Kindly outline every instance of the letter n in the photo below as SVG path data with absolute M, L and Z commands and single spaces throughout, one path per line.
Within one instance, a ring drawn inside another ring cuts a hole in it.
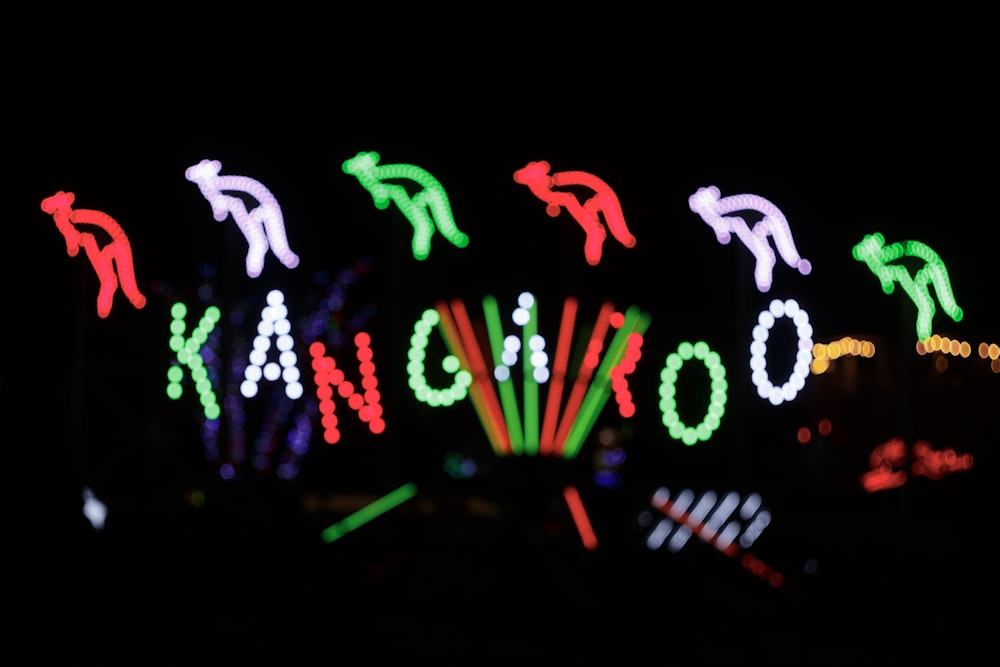
M 320 341 L 313 342 L 309 347 L 317 390 L 325 441 L 330 444 L 336 444 L 342 436 L 338 428 L 339 419 L 335 413 L 334 388 L 339 396 L 346 399 L 349 407 L 356 411 L 362 422 L 367 423 L 370 431 L 374 434 L 381 434 L 385 429 L 374 363 L 369 334 L 362 331 L 355 335 L 354 340 L 357 350 L 358 368 L 362 377 L 361 384 L 363 392 L 357 391 L 352 382 L 346 380 L 343 372 L 332 357 L 326 355 L 326 346 Z

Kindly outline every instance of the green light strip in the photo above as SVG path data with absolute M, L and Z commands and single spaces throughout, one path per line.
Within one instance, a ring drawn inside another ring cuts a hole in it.
M 520 416 L 512 380 L 510 379 L 498 383 L 503 411 L 508 430 L 513 454 L 523 454 L 524 438 L 520 421 Z M 483 297 L 483 309 L 494 360 L 500 359 L 503 351 L 503 334 L 501 321 L 496 299 L 489 294 Z
M 322 531 L 321 538 L 324 542 L 330 543 L 399 505 L 414 496 L 418 490 L 414 483 L 407 483 L 348 516 Z
M 632 306 L 626 311 L 624 323 L 616 332 L 605 356 L 584 398 L 580 409 L 567 437 L 563 452 L 564 458 L 574 458 L 581 447 L 586 436 L 591 430 L 601 410 L 611 396 L 610 370 L 619 363 L 627 347 L 628 338 L 634 331 L 644 335 L 650 321 L 650 316 L 646 313 L 642 313 L 637 306 Z
M 531 361 L 532 351 L 530 347 L 530 341 L 538 332 L 537 315 L 537 300 L 532 296 L 532 303 L 529 309 L 529 317 L 522 330 L 522 358 L 524 393 L 524 408 L 525 452 L 530 455 L 538 454 L 540 440 L 539 429 L 539 386 L 534 377 L 534 368 Z

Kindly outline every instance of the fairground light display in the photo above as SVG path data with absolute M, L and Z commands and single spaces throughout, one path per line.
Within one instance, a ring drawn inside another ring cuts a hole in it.
M 805 169 L 731 152 L 709 158 L 702 149 L 645 156 L 641 141 L 622 149 L 607 140 L 591 153 L 585 132 L 551 144 L 528 134 L 504 147 L 458 134 L 448 146 L 420 127 L 421 141 L 401 141 L 390 123 L 345 131 L 330 116 L 319 138 L 281 126 L 302 144 L 292 151 L 248 121 L 239 140 L 194 136 L 146 152 L 144 168 L 37 171 L 30 206 L 45 267 L 74 276 L 75 311 L 49 317 L 87 335 L 69 357 L 75 374 L 65 419 L 83 468 L 121 469 L 87 451 L 120 436 L 134 450 L 184 451 L 182 511 L 204 515 L 229 500 L 237 507 L 258 488 L 289 490 L 298 503 L 291 523 L 336 572 L 351 555 L 378 553 L 362 571 L 376 607 L 404 568 L 394 540 L 423 545 L 425 516 L 496 522 L 484 560 L 558 580 L 557 560 L 600 570 L 608 599 L 682 608 L 700 595 L 715 616 L 751 622 L 750 604 L 718 592 L 736 580 L 765 611 L 797 599 L 846 550 L 872 581 L 907 565 L 890 546 L 902 508 L 915 498 L 921 511 L 951 519 L 982 508 L 962 495 L 972 486 L 985 494 L 1000 386 L 1000 343 L 993 294 L 999 281 L 987 265 L 967 258 L 993 241 L 963 217 L 911 225 L 881 217 L 910 194 L 867 188 L 864 201 L 880 203 L 876 214 L 852 199 L 850 171 L 830 187 Z M 107 536 L 128 508 L 128 494 L 108 492 L 108 477 L 85 470 L 74 493 L 94 534 Z M 89 387 L 126 369 L 115 412 L 91 413 Z M 839 511 L 862 537 L 843 548 L 824 530 Z M 510 543 L 533 546 L 560 537 L 558 555 L 527 563 Z M 254 584 L 255 591 L 278 585 L 300 563 L 288 557 Z M 900 598 L 867 585 L 844 606 Z M 89 354 L 92 348 L 112 349 L 114 364 Z M 963 407 L 947 413 L 927 395 Z M 119 422 L 133 425 L 127 436 L 111 433 Z M 912 588 L 944 584 L 914 577 Z M 927 531 L 911 539 L 932 542 L 940 535 Z M 663 645 L 685 640 L 682 628 Z
M 628 381 L 640 360 L 651 315 L 633 304 L 602 303 L 593 321 L 583 328 L 577 296 L 549 306 L 561 309 L 559 329 L 545 333 L 538 328 L 539 302 L 531 292 L 523 292 L 509 305 L 488 294 L 476 305 L 442 298 L 414 322 L 405 366 L 413 398 L 432 409 L 473 409 L 495 456 L 576 457 L 592 434 L 598 416 L 610 402 L 624 419 L 637 409 Z M 350 354 L 340 327 L 331 326 L 351 283 L 366 270 L 348 270 L 330 284 L 304 330 L 295 330 L 281 289 L 273 289 L 261 305 L 254 338 L 234 347 L 229 380 L 215 341 L 226 316 L 217 306 L 176 302 L 170 307 L 171 323 L 163 338 L 173 357 L 165 369 L 165 399 L 198 402 L 206 455 L 223 478 L 233 478 L 245 463 L 292 479 L 310 446 L 334 446 L 342 439 L 338 424 L 352 412 L 378 436 L 392 419 L 382 411 L 378 368 L 400 360 L 378 359 L 378 345 L 357 321 Z M 706 341 L 684 341 L 664 359 L 644 362 L 661 366 L 658 404 L 665 436 L 688 447 L 707 443 L 726 415 L 729 374 L 749 371 L 760 397 L 774 405 L 793 400 L 812 375 L 822 374 L 841 355 L 875 356 L 875 347 L 866 340 L 817 341 L 806 307 L 795 300 L 775 298 L 750 330 L 747 359 L 722 359 Z M 1000 375 L 1000 349 L 996 341 L 961 341 L 934 335 L 934 317 L 939 309 L 955 323 L 964 315 L 949 284 L 949 266 L 925 241 L 905 239 L 890 242 L 876 231 L 857 240 L 852 258 L 871 269 L 873 287 L 912 302 L 915 352 L 976 356 Z M 432 248 L 438 240 L 466 249 L 475 230 L 462 231 L 456 223 L 444 184 L 414 164 L 381 164 L 380 154 L 369 150 L 343 160 L 342 170 L 370 193 L 379 216 L 397 216 L 412 226 L 412 257 L 420 262 L 433 261 Z M 752 279 L 760 293 L 773 293 L 781 262 L 805 276 L 813 267 L 797 250 L 795 229 L 776 204 L 757 194 L 723 194 L 710 184 L 689 195 L 690 224 L 706 223 L 722 245 L 736 238 L 753 257 Z M 206 217 L 235 224 L 246 241 L 245 275 L 259 280 L 269 258 L 294 271 L 300 256 L 291 249 L 280 204 L 264 184 L 248 176 L 226 175 L 220 159 L 204 159 L 177 175 L 193 183 L 206 201 Z M 511 177 L 544 203 L 547 215 L 581 227 L 583 259 L 591 266 L 600 265 L 610 235 L 626 252 L 637 245 L 614 190 L 598 176 L 581 171 L 555 171 L 544 161 L 530 161 Z M 143 260 L 133 256 L 125 226 L 100 210 L 74 207 L 78 193 L 58 190 L 40 202 L 40 211 L 51 216 L 71 258 L 82 248 L 100 281 L 95 310 L 99 318 L 111 317 L 117 291 L 137 310 L 148 304 L 135 279 Z M 672 499 L 665 488 L 652 493 L 650 505 L 665 515 L 651 528 L 648 543 L 678 549 L 692 533 L 730 555 L 736 550 L 736 534 L 745 548 L 770 520 L 758 497 L 684 491 Z M 972 456 L 917 441 L 908 467 L 907 443 L 897 439 L 873 447 L 871 467 L 860 482 L 871 493 L 903 484 L 907 473 L 937 478 L 971 468 Z M 700 365 L 711 380 L 702 417 L 686 423 L 677 410 L 678 373 L 688 364 Z M 797 338 L 792 371 L 786 378 L 774 378 L 767 364 L 769 332 L 782 317 L 794 322 Z M 408 483 L 322 534 L 328 542 L 415 495 L 416 488 Z M 261 392 L 271 394 L 271 415 L 251 452 L 239 427 L 248 403 Z M 566 488 L 566 497 L 587 549 L 598 547 L 575 488 Z M 436 363 L 451 377 L 450 384 L 434 386 L 424 371 Z M 443 339 L 448 354 L 436 359 L 427 354 L 428 343 L 435 335 Z M 917 257 L 924 263 L 914 274 L 899 259 Z M 222 421 L 229 420 L 227 441 L 221 449 L 217 434 Z M 486 339 L 475 330 L 474 319 L 485 323 Z M 581 198 L 569 186 L 583 186 L 588 193 Z M 739 213 L 758 216 L 752 227 Z M 106 240 L 99 241 L 92 228 L 104 230 Z

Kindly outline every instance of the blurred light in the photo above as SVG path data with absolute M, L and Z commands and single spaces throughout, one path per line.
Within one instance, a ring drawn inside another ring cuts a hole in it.
M 795 268 L 803 275 L 811 273 L 811 263 L 798 255 L 786 217 L 773 203 L 757 195 L 743 194 L 720 198 L 720 189 L 714 185 L 700 188 L 689 198 L 689 206 L 692 211 L 699 214 L 705 223 L 712 227 L 719 242 L 728 245 L 734 232 L 755 257 L 756 261 L 754 275 L 757 288 L 761 292 L 767 292 L 771 289 L 773 269 L 776 263 L 775 254 L 767 239 L 771 235 L 782 258 L 790 267 Z M 742 217 L 728 214 L 740 211 L 754 211 L 764 215 L 751 229 Z
M 442 368 L 454 378 L 451 386 L 443 389 L 435 389 L 430 387 L 424 374 L 425 366 L 423 362 L 426 347 L 429 343 L 428 335 L 431 330 L 440 323 L 440 317 L 436 309 L 426 309 L 414 326 L 414 332 L 410 340 L 411 347 L 408 353 L 409 363 L 406 368 L 409 375 L 409 385 L 417 399 L 431 406 L 448 406 L 465 398 L 473 379 L 469 370 L 460 369 L 458 359 L 452 355 L 446 355 L 442 362 Z
M 751 378 L 758 390 L 759 396 L 767 399 L 774 405 L 793 400 L 802 388 L 808 375 L 813 356 L 812 328 L 806 311 L 800 308 L 797 302 L 791 299 L 784 301 L 776 299 L 771 301 L 769 309 L 761 312 L 758 317 L 758 323 L 752 331 L 753 342 L 750 347 L 751 355 L 750 365 L 751 371 Z M 767 340 L 777 318 L 788 317 L 795 322 L 798 340 L 796 359 L 793 370 L 788 380 L 779 388 L 771 383 L 766 367 Z
M 337 427 L 338 421 L 334 413 L 333 389 L 337 389 L 339 396 L 347 399 L 348 405 L 368 427 L 373 434 L 381 434 L 387 426 L 382 418 L 382 409 L 374 365 L 371 360 L 373 356 L 370 344 L 370 335 L 362 331 L 355 335 L 354 342 L 357 347 L 356 356 L 358 360 L 362 391 L 358 391 L 352 383 L 346 380 L 343 371 L 338 368 L 334 359 L 326 354 L 326 346 L 320 341 L 315 341 L 309 346 L 315 383 L 317 387 L 316 394 L 320 400 L 319 407 L 324 427 L 324 440 L 330 444 L 336 444 L 342 435 Z
M 183 393 L 182 379 L 184 366 L 188 367 L 202 406 L 205 418 L 209 420 L 217 420 L 221 413 L 213 387 L 207 379 L 202 349 L 221 317 L 221 310 L 214 306 L 209 306 L 189 337 L 185 338 L 187 307 L 183 302 L 175 302 L 171 308 L 171 317 L 169 347 L 175 354 L 176 365 L 171 365 L 168 369 L 166 394 L 173 400 L 179 399 Z
M 638 332 L 634 332 L 627 337 L 625 352 L 621 362 L 611 369 L 610 376 L 615 398 L 619 408 L 619 413 L 622 417 L 629 418 L 635 415 L 636 406 L 633 401 L 626 376 L 633 373 L 641 356 L 641 347 L 644 341 L 642 334 Z M 615 327 L 620 328 L 621 324 Z
M 272 193 L 260 182 L 246 176 L 220 176 L 221 161 L 204 159 L 196 165 L 188 167 L 185 171 L 186 179 L 196 184 L 204 198 L 210 203 L 214 219 L 221 222 L 231 215 L 248 243 L 248 250 L 245 261 L 247 276 L 257 278 L 262 272 L 266 252 L 270 249 L 284 266 L 292 270 L 299 265 L 299 258 L 289 247 L 281 208 Z M 241 198 L 223 193 L 230 191 L 252 196 L 259 204 L 249 211 Z
M 661 384 L 659 389 L 660 401 L 659 405 L 662 415 L 662 423 L 666 426 L 671 437 L 678 440 L 689 446 L 701 441 L 707 441 L 711 435 L 721 424 L 721 419 L 724 414 L 728 388 L 725 369 L 718 354 L 710 350 L 707 343 L 700 341 L 694 344 L 683 342 L 678 346 L 677 352 L 668 354 L 660 376 Z M 681 420 L 676 408 L 676 384 L 679 372 L 684 363 L 693 357 L 703 362 L 711 379 L 711 392 L 709 398 L 707 411 L 701 423 L 693 427 L 686 426 Z
M 371 194 L 377 209 L 384 210 L 389 206 L 390 201 L 394 202 L 413 227 L 414 233 L 411 244 L 413 256 L 418 260 L 425 260 L 429 256 L 432 236 L 437 228 L 449 242 L 459 248 L 467 247 L 470 238 L 457 228 L 446 192 L 440 182 L 424 169 L 410 164 L 393 164 L 377 166 L 381 156 L 376 152 L 359 152 L 356 156 L 343 162 L 342 167 L 343 172 L 355 176 L 360 184 Z M 402 179 L 414 182 L 423 188 L 411 197 L 403 185 L 389 184 L 382 182 L 391 179 Z
M 193 490 L 188 493 L 188 501 L 191 506 L 196 507 L 200 507 L 204 506 L 206 498 L 204 492 L 197 490 Z
M 82 246 L 98 276 L 100 285 L 97 300 L 97 312 L 100 318 L 107 318 L 111 312 L 115 290 L 119 287 L 135 308 L 142 309 L 146 303 L 146 298 L 140 291 L 136 282 L 131 245 L 124 231 L 114 218 L 100 211 L 87 209 L 72 209 L 75 193 L 60 191 L 42 200 L 41 209 L 52 216 L 58 229 L 65 239 L 68 256 L 75 257 Z M 103 248 L 99 248 L 96 237 L 89 232 L 81 232 L 74 226 L 80 223 L 99 227 L 108 233 L 111 239 Z M 118 276 L 114 275 L 117 267 Z
M 275 381 L 281 378 L 285 381 L 285 395 L 294 401 L 303 395 L 303 387 L 299 381 L 300 373 L 297 367 L 297 357 L 291 349 L 293 341 L 290 335 L 290 323 L 287 318 L 288 311 L 284 303 L 284 295 L 279 289 L 269 291 L 266 297 L 267 304 L 262 310 L 256 336 L 253 341 L 253 347 L 240 389 L 243 396 L 250 399 L 258 394 L 258 384 L 262 377 L 270 381 Z M 276 348 L 283 351 L 279 356 L 280 366 L 274 362 L 266 363 L 266 357 L 271 345 L 271 338 L 277 336 Z M 290 375 L 283 373 L 281 369 L 294 369 L 294 373 Z
M 857 339 L 847 336 L 829 343 L 814 343 L 812 350 L 813 359 L 810 365 L 811 371 L 818 376 L 828 370 L 832 361 L 844 356 L 861 356 L 867 358 L 873 357 L 875 353 L 875 345 L 870 341 Z M 918 352 L 922 349 L 918 346 Z
M 946 355 L 968 358 L 972 356 L 972 344 L 967 341 L 954 339 L 938 335 L 937 333 L 916 342 L 917 353 L 922 356 L 936 352 Z M 1000 356 L 1000 345 L 981 342 L 977 348 L 979 357 L 984 360 L 992 359 L 991 368 L 995 373 L 999 371 L 996 361 Z M 935 361 L 935 368 L 943 373 L 948 367 L 947 360 L 938 357 Z
M 861 484 L 869 493 L 899 487 L 907 480 L 905 466 L 908 454 L 905 442 L 897 437 L 879 445 L 874 449 L 869 458 L 871 470 L 862 475 Z M 967 470 L 973 465 L 973 458 L 970 454 L 958 455 L 951 447 L 935 451 L 925 440 L 917 440 L 912 449 L 910 471 L 915 476 L 921 476 L 934 480 L 938 480 L 951 473 Z
M 417 489 L 416 485 L 412 483 L 407 483 L 351 514 L 342 520 L 323 530 L 321 534 L 322 541 L 329 543 L 334 541 L 392 509 L 416 495 Z
M 657 538 L 653 540 L 647 539 L 647 546 L 654 549 L 667 540 L 669 551 L 678 552 L 692 535 L 710 544 L 727 555 L 736 555 L 743 548 L 750 547 L 770 521 L 770 513 L 763 508 L 759 494 L 753 493 L 745 497 L 741 505 L 737 492 L 729 492 L 720 501 L 714 492 L 709 490 L 696 498 L 693 491 L 685 489 L 672 500 L 668 489 L 661 487 L 654 492 L 650 504 L 665 514 L 671 520 L 665 525 L 659 524 L 654 529 L 657 533 Z M 738 508 L 740 518 L 748 524 L 743 528 L 737 519 L 729 519 Z M 734 543 L 738 538 L 739 546 Z
M 889 440 L 876 446 L 869 457 L 870 470 L 864 473 L 861 478 L 861 483 L 864 489 L 870 493 L 898 487 L 905 483 L 907 476 L 905 470 L 900 469 L 906 458 L 906 446 L 903 440 L 897 437 Z
M 104 503 L 98 499 L 92 490 L 88 487 L 82 488 L 82 496 L 84 501 L 83 508 L 83 514 L 90 522 L 93 528 L 99 531 L 103 530 L 107 514 L 107 509 Z
M 564 488 L 564 498 L 570 510 L 573 519 L 585 548 L 592 551 L 596 549 L 598 545 L 597 538 L 578 492 L 574 486 L 570 485 Z
M 614 238 L 627 248 L 635 247 L 636 240 L 627 227 L 618 197 L 608 184 L 592 174 L 581 171 L 567 171 L 550 174 L 551 165 L 545 161 L 533 161 L 514 172 L 513 181 L 527 186 L 532 194 L 547 204 L 546 213 L 552 217 L 558 216 L 564 207 L 585 231 L 584 253 L 587 263 L 595 267 L 600 263 L 607 232 L 601 223 L 602 217 Z M 595 193 L 582 204 L 573 192 L 553 190 L 564 186 L 587 189 Z
M 911 471 L 914 476 L 923 476 L 935 480 L 941 479 L 949 473 L 963 471 L 973 467 L 973 458 L 971 454 L 957 455 L 953 449 L 949 447 L 939 451 L 934 450 L 925 440 L 917 440 L 911 450 L 912 456 Z
M 962 321 L 963 312 L 956 302 L 951 287 L 946 267 L 940 257 L 926 245 L 917 241 L 908 241 L 885 246 L 884 235 L 877 233 L 866 235 L 852 250 L 854 259 L 864 262 L 878 278 L 885 293 L 891 295 L 897 281 L 918 308 L 916 327 L 918 340 L 931 337 L 933 316 L 936 309 L 927 285 L 933 284 L 934 290 L 946 314 L 956 322 Z M 925 264 L 911 278 L 907 266 L 889 263 L 904 257 L 912 257 L 924 260 Z
M 445 472 L 451 477 L 457 479 L 465 479 L 474 477 L 478 469 L 476 462 L 472 458 L 467 458 L 455 452 L 450 452 L 444 455 L 443 463 Z

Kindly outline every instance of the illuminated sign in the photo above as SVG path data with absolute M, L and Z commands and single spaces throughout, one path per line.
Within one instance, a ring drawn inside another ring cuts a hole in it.
M 256 278 L 261 274 L 266 254 L 269 248 L 286 268 L 293 269 L 298 266 L 299 258 L 289 247 L 282 211 L 273 194 L 260 182 L 249 177 L 232 175 L 220 176 L 221 161 L 205 159 L 187 169 L 184 177 L 197 185 L 202 195 L 210 203 L 214 219 L 221 222 L 231 215 L 248 243 L 246 259 L 246 272 L 249 277 Z M 234 192 L 252 197 L 259 203 L 249 211 L 240 197 L 223 193 Z
M 244 379 L 240 386 L 240 391 L 244 397 L 251 398 L 257 395 L 259 384 L 262 380 L 273 381 L 283 380 L 286 394 L 292 401 L 303 395 L 303 387 L 300 381 L 301 374 L 297 365 L 297 356 L 294 350 L 294 340 L 291 334 L 291 323 L 288 318 L 288 310 L 284 303 L 284 294 L 279 290 L 271 290 L 266 296 L 267 304 L 261 311 L 261 317 L 244 372 Z M 274 347 L 278 353 L 278 361 L 267 361 L 268 353 L 272 346 L 271 340 L 274 339 Z
M 187 307 L 183 302 L 177 302 L 171 308 L 172 321 L 170 327 L 169 347 L 176 354 L 175 359 L 178 365 L 171 365 L 167 373 L 168 380 L 167 393 L 171 399 L 179 399 L 183 393 L 183 366 L 188 367 L 199 395 L 199 399 L 204 408 L 204 414 L 207 419 L 217 419 L 221 412 L 201 351 L 222 315 L 219 308 L 212 306 L 207 308 L 203 316 L 189 337 L 185 338 Z
M 499 361 L 491 372 L 474 333 L 471 321 L 461 300 L 453 300 L 450 307 L 442 301 L 434 311 L 427 310 L 415 326 L 409 356 L 410 385 L 418 399 L 434 405 L 448 405 L 465 397 L 467 388 L 488 438 L 497 454 L 553 454 L 571 458 L 576 456 L 599 413 L 615 390 L 621 402 L 630 403 L 626 377 L 634 368 L 642 335 L 649 324 L 650 316 L 633 305 L 625 314 L 614 312 L 613 304 L 606 302 L 600 310 L 580 365 L 573 378 L 573 386 L 560 421 L 559 406 L 567 371 L 568 350 L 576 307 L 576 299 L 566 299 L 543 422 L 539 423 L 540 409 L 539 385 L 550 378 L 546 366 L 548 358 L 544 353 L 544 340 L 536 334 L 536 303 L 531 293 L 523 293 L 511 319 L 523 327 L 524 346 L 533 352 L 523 357 L 523 424 L 510 371 L 522 342 L 504 336 L 496 299 L 489 295 L 483 298 L 483 310 L 490 342 L 490 357 Z M 424 353 L 430 331 L 437 325 L 451 353 L 441 364 L 455 379 L 455 384 L 443 391 L 429 388 L 424 375 Z M 601 354 L 609 327 L 617 329 L 602 359 Z M 495 391 L 492 380 L 498 383 Z
M 354 339 L 357 349 L 356 355 L 359 362 L 359 371 L 362 375 L 361 385 L 362 391 L 357 391 L 352 383 L 346 379 L 343 371 L 336 367 L 336 361 L 331 357 L 326 355 L 326 346 L 320 341 L 314 341 L 308 349 L 313 359 L 312 363 L 319 401 L 319 409 L 322 414 L 321 421 L 325 429 L 324 438 L 328 444 L 334 444 L 340 440 L 340 435 L 333 397 L 334 388 L 342 398 L 347 399 L 348 406 L 356 412 L 361 420 L 368 424 L 370 431 L 374 434 L 382 433 L 385 428 L 380 401 L 380 396 L 369 335 L 364 332 L 359 332 Z
M 660 399 L 659 407 L 663 415 L 662 420 L 672 438 L 683 441 L 687 445 L 692 445 L 699 441 L 706 441 L 719 426 L 724 414 L 728 388 L 725 369 L 718 354 L 712 351 L 706 342 L 700 341 L 692 345 L 690 342 L 681 342 L 676 353 L 668 354 L 664 367 L 661 372 Z M 681 420 L 676 408 L 676 383 L 678 374 L 684 363 L 694 357 L 703 362 L 711 378 L 711 391 L 707 411 L 701 423 L 694 427 L 686 426 Z
M 813 332 L 807 312 L 800 308 L 796 300 L 790 299 L 783 301 L 775 299 L 770 304 L 768 309 L 760 312 L 757 324 L 753 327 L 752 335 L 750 367 L 752 372 L 751 378 L 761 398 L 767 398 L 774 406 L 793 399 L 804 386 L 813 360 Z M 790 378 L 777 388 L 771 381 L 766 365 L 767 343 L 770 333 L 777 319 L 787 317 L 795 323 L 798 340 L 798 348 L 795 356 L 796 360 Z
M 720 190 L 717 186 L 700 187 L 689 199 L 689 208 L 700 215 L 705 223 L 712 227 L 719 242 L 727 245 L 733 232 L 752 253 L 756 260 L 754 276 L 759 292 L 768 292 L 772 286 L 773 270 L 776 263 L 775 253 L 768 242 L 768 237 L 772 237 L 782 258 L 790 267 L 795 268 L 803 275 L 811 273 L 811 262 L 799 256 L 787 221 L 783 213 L 774 204 L 760 196 L 749 194 L 734 195 L 720 198 Z M 751 228 L 742 217 L 728 214 L 749 210 L 764 216 Z
M 456 226 L 447 193 L 439 181 L 423 168 L 409 164 L 378 165 L 381 156 L 376 152 L 361 152 L 343 163 L 342 168 L 345 173 L 355 176 L 360 184 L 371 194 L 377 209 L 384 210 L 393 201 L 414 228 L 411 245 L 413 255 L 416 260 L 426 260 L 429 256 L 432 237 L 436 228 L 450 242 L 458 248 L 467 247 L 470 238 Z M 392 179 L 399 179 L 416 183 L 422 188 L 411 197 L 403 185 L 383 182 Z
M 636 240 L 628 228 L 617 196 L 607 183 L 592 174 L 581 171 L 569 171 L 550 173 L 551 166 L 545 161 L 532 161 L 515 172 L 513 177 L 516 182 L 527 186 L 532 193 L 547 204 L 546 213 L 552 217 L 558 216 L 564 207 L 585 231 L 584 254 L 588 264 L 595 266 L 600 263 L 607 234 L 601 216 L 614 238 L 627 248 L 636 246 Z M 582 205 L 573 192 L 553 190 L 553 187 L 582 187 L 593 193 Z
M 963 319 L 963 310 L 958 305 L 952 292 L 947 270 L 940 256 L 925 244 L 918 241 L 907 241 L 886 246 L 883 234 L 867 234 L 852 250 L 855 259 L 864 262 L 878 278 L 885 294 L 892 294 L 897 281 L 917 307 L 916 331 L 919 339 L 923 340 L 932 335 L 932 322 L 936 309 L 927 286 L 932 285 L 945 313 L 957 323 Z M 890 263 L 906 257 L 922 259 L 925 264 L 911 277 L 907 266 Z
M 146 297 L 140 292 L 135 277 L 131 245 L 121 226 L 110 216 L 100 211 L 87 209 L 72 209 L 75 193 L 60 191 L 41 201 L 41 209 L 52 216 L 58 229 L 65 239 L 68 256 L 75 257 L 82 246 L 99 278 L 100 284 L 97 300 L 97 312 L 100 318 L 107 318 L 111 311 L 115 292 L 119 286 L 130 302 L 139 310 L 146 305 Z M 96 237 L 91 233 L 77 228 L 82 223 L 102 228 L 112 238 L 103 248 L 99 247 Z
M 580 305 L 576 297 L 565 297 L 557 336 L 547 337 L 539 331 L 539 302 L 533 292 L 523 291 L 506 318 L 495 296 L 482 297 L 482 321 L 474 321 L 462 299 L 438 300 L 414 323 L 405 365 L 415 399 L 430 407 L 448 407 L 469 398 L 495 455 L 576 458 L 612 395 L 618 416 L 629 420 L 638 410 L 629 383 L 640 361 L 651 316 L 635 305 L 620 311 L 611 301 L 603 300 L 593 322 L 577 328 Z M 219 475 L 231 480 L 246 460 L 262 473 L 275 466 L 281 479 L 294 478 L 315 429 L 330 446 L 343 441 L 337 403 L 342 401 L 375 436 L 386 429 L 370 334 L 358 326 L 350 338 L 356 349 L 358 381 L 348 381 L 344 365 L 334 360 L 327 318 L 341 306 L 343 291 L 325 295 L 298 338 L 294 337 L 284 291 L 270 289 L 251 338 L 234 340 L 228 347 L 233 359 L 228 382 L 222 380 L 218 347 L 222 310 L 205 304 L 203 316 L 189 328 L 187 305 L 179 300 L 171 306 L 167 395 L 178 400 L 189 383 L 197 394 L 207 459 L 219 462 Z M 831 360 L 847 355 L 872 357 L 875 344 L 846 336 L 829 343 L 815 343 L 809 315 L 795 299 L 772 299 L 750 332 L 749 367 L 758 395 L 775 405 L 795 400 L 810 374 L 828 371 Z M 725 415 L 729 382 L 721 357 L 705 341 L 683 342 L 667 356 L 660 375 L 659 406 L 669 437 L 689 446 L 710 439 Z M 395 204 L 413 227 L 412 248 L 415 259 L 427 260 L 435 232 L 462 249 L 470 238 L 456 227 L 445 188 L 425 170 L 408 164 L 379 165 L 379 154 L 365 151 L 342 163 L 342 169 L 370 193 L 378 210 Z M 204 159 L 184 172 L 210 204 L 216 221 L 232 217 L 247 241 L 246 268 L 248 277 L 259 278 L 269 250 L 289 269 L 298 267 L 299 257 L 289 249 L 280 207 L 272 194 L 257 181 L 243 176 L 220 176 L 221 162 Z M 886 247 L 879 233 L 853 246 L 854 259 L 865 262 L 889 294 L 898 282 L 918 306 L 918 354 L 936 351 L 969 357 L 972 345 L 930 334 L 935 305 L 930 297 L 930 285 L 953 321 L 962 320 L 941 258 L 915 240 Z M 771 202 L 751 194 L 723 198 L 713 186 L 699 189 L 687 202 L 725 245 L 734 233 L 757 259 L 753 274 L 758 292 L 770 291 L 778 253 L 786 264 L 807 276 L 812 264 L 798 255 L 786 218 Z M 732 557 L 750 545 L 771 518 L 755 494 L 742 503 L 731 493 L 720 501 L 711 492 L 696 498 L 687 490 L 672 500 L 664 488 L 654 494 L 653 505 L 665 515 L 647 535 L 647 546 L 666 544 L 675 552 L 694 534 Z M 578 171 L 552 173 L 547 162 L 531 162 L 514 173 L 514 180 L 544 202 L 549 216 L 568 211 L 584 231 L 584 258 L 591 267 L 600 263 L 609 231 L 626 249 L 636 246 L 615 193 L 598 177 Z M 107 318 L 118 282 L 134 306 L 141 308 L 146 302 L 136 285 L 128 239 L 111 217 L 95 211 L 73 210 L 74 193 L 60 192 L 43 200 L 41 209 L 53 217 L 72 257 L 83 247 L 102 280 L 97 314 Z M 919 440 L 909 454 L 900 440 L 877 447 L 861 485 L 869 491 L 895 488 L 912 475 L 935 479 L 972 467 L 972 456 L 936 450 Z M 690 360 L 702 361 L 712 383 L 703 418 L 695 425 L 684 424 L 676 408 L 678 371 Z M 773 382 L 766 363 L 771 329 L 784 317 L 796 326 L 795 368 L 784 383 Z M 411 483 L 323 533 L 329 542 L 415 494 Z M 252 451 L 247 437 L 244 399 L 256 398 L 264 381 L 282 383 L 283 392 L 273 391 Z M 624 452 L 611 438 L 601 451 L 595 483 L 610 489 L 619 485 Z M 584 546 L 595 549 L 598 542 L 576 487 L 566 484 L 562 494 Z M 448 380 L 434 387 L 427 349 L 435 331 L 448 351 L 437 361 Z M 302 342 L 308 350 L 315 392 L 304 388 L 295 348 Z M 743 566 L 775 584 L 782 577 L 750 554 L 741 555 Z M 111 235 L 112 243 L 100 250 L 94 236 L 77 228 L 84 223 L 101 227 Z M 905 267 L 891 262 L 907 257 L 922 259 L 926 265 L 911 278 Z M 980 343 L 980 357 L 992 359 L 994 372 L 1000 372 L 998 346 Z M 227 451 L 221 454 L 216 445 L 223 411 L 229 423 Z M 741 210 L 764 216 L 751 227 L 737 212 Z M 412 195 L 393 179 L 408 180 L 423 188 Z M 286 450 L 278 462 L 279 429 L 286 427 Z M 738 507 L 745 513 L 746 529 L 729 520 Z M 798 442 L 807 443 L 812 433 L 799 428 Z M 452 460 L 450 475 L 468 475 Z M 578 198 L 581 187 L 593 195 Z M 819 433 L 830 433 L 826 420 Z M 258 203 L 248 209 L 245 197 Z

